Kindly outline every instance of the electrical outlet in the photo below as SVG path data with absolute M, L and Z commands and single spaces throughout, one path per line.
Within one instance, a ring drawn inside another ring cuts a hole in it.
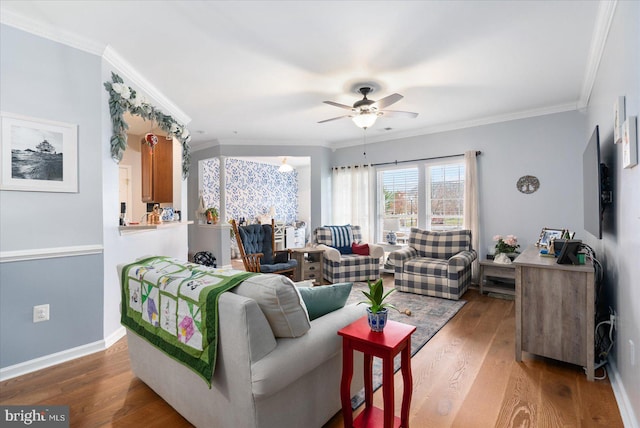
M 635 366 L 636 363 L 635 358 L 635 345 L 633 341 L 633 340 L 630 339 L 629 342 L 629 357 L 630 363 L 632 367 Z
M 33 322 L 35 323 L 44 321 L 48 321 L 50 318 L 50 308 L 49 304 L 46 304 L 42 305 L 38 305 L 33 307 Z

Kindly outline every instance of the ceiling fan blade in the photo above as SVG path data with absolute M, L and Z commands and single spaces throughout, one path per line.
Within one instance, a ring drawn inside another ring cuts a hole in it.
M 388 110 L 384 110 L 381 112 L 384 116 L 391 117 L 399 117 L 416 118 L 418 115 L 418 113 L 412 112 L 400 111 Z
M 351 110 L 353 110 L 353 107 L 331 101 L 323 101 L 324 103 L 341 108 Z
M 379 110 L 383 109 L 387 106 L 391 105 L 397 102 L 403 98 L 403 96 L 397 93 L 394 93 L 375 102 L 374 104 Z
M 344 115 L 342 116 L 336 117 L 324 120 L 317 122 L 318 123 L 323 123 L 332 121 L 344 118 L 352 117 L 349 115 Z

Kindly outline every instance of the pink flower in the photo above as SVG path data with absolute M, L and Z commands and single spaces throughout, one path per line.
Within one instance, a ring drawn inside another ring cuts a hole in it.
M 507 235 L 507 236 L 504 240 L 507 245 L 516 247 L 515 246 L 517 245 L 517 237 L 516 237 L 513 235 Z
M 502 238 L 502 236 L 500 235 L 495 235 L 493 238 L 494 241 L 500 241 Z

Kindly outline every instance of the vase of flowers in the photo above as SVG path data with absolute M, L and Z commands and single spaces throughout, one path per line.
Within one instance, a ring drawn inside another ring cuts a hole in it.
M 492 240 L 496 241 L 495 248 L 495 255 L 494 262 L 500 254 L 504 254 L 503 259 L 506 255 L 506 257 L 510 259 L 515 256 L 515 254 L 520 246 L 517 241 L 517 237 L 513 235 L 508 235 L 504 237 L 500 235 L 496 235 Z
M 363 290 L 362 292 L 368 299 L 357 304 L 366 303 L 371 304 L 367 309 L 368 324 L 373 332 L 382 332 L 387 322 L 388 312 L 388 308 L 396 309 L 392 304 L 383 302 L 395 289 L 392 289 L 385 293 L 384 292 L 382 278 L 373 283 L 368 279 L 369 292 Z

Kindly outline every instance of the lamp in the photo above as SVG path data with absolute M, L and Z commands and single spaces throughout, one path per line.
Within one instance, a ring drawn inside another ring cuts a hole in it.
M 293 171 L 293 167 L 286 163 L 286 158 L 287 157 L 283 158 L 282 164 L 279 168 L 278 171 L 282 173 L 287 173 Z
M 387 242 L 391 245 L 395 245 L 397 242 L 397 236 L 395 232 L 400 230 L 400 224 L 399 219 L 395 218 L 386 218 L 383 222 L 383 229 L 389 233 L 386 236 Z
M 360 128 L 366 129 L 374 124 L 377 118 L 377 113 L 370 111 L 364 111 L 359 114 L 352 117 L 353 122 Z

